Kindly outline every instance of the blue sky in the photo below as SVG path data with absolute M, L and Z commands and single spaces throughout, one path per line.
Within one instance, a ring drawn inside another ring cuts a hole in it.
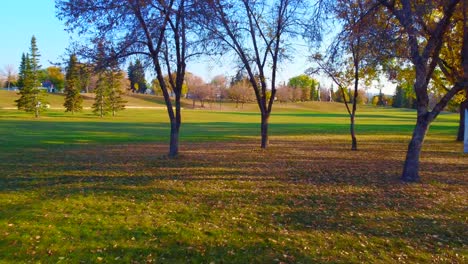
M 50 66 L 51 63 L 62 62 L 66 49 L 70 42 L 70 34 L 65 31 L 65 27 L 63 22 L 56 18 L 55 11 L 55 5 L 53 0 L 7 0 L 2 2 L 2 14 L 0 22 L 0 31 L 3 37 L 0 41 L 0 69 L 7 65 L 12 65 L 17 69 L 21 58 L 21 54 L 29 51 L 31 36 L 36 35 L 37 43 L 41 56 L 40 64 L 44 67 Z M 232 66 L 221 66 L 215 61 L 210 61 L 204 60 L 197 63 L 189 63 L 188 70 L 203 77 L 207 81 L 219 74 L 231 75 L 235 73 Z M 289 77 L 303 73 L 306 67 L 303 55 L 300 62 L 285 66 L 282 71 L 277 74 L 281 82 L 290 78 Z
M 41 54 L 41 64 L 45 67 L 50 65 L 49 61 L 53 62 L 61 62 L 61 55 L 64 55 L 69 42 L 69 35 L 64 29 L 63 23 L 56 18 L 55 13 L 54 1 L 50 0 L 7 0 L 2 2 L 2 14 L 0 17 L 0 30 L 2 37 L 0 41 L 0 68 L 9 64 L 14 65 L 17 69 L 23 52 L 29 52 L 30 42 L 32 35 L 36 36 L 38 48 Z
M 65 31 L 64 23 L 57 18 L 55 14 L 55 1 L 51 0 L 4 0 L 2 3 L 2 14 L 0 17 L 0 32 L 2 36 L 0 43 L 0 69 L 2 69 L 7 65 L 12 65 L 17 69 L 21 58 L 21 54 L 29 51 L 31 36 L 36 35 L 37 43 L 41 56 L 41 65 L 44 67 L 50 66 L 52 63 L 63 62 L 63 58 L 71 40 L 70 34 Z M 229 76 L 234 74 L 234 68 L 231 61 L 224 58 L 223 65 L 215 61 L 204 60 L 197 62 L 189 62 L 187 70 L 201 76 L 206 82 L 215 76 L 221 74 Z M 279 84 L 285 81 L 292 77 L 303 73 L 309 66 L 306 59 L 308 55 L 307 49 L 299 49 L 298 52 L 304 54 L 298 54 L 289 62 L 281 64 L 277 75 Z M 325 87 L 330 87 L 331 81 L 318 78 Z M 385 93 L 392 93 L 392 88 L 386 86 Z M 147 78 L 149 81 L 152 77 L 148 74 Z

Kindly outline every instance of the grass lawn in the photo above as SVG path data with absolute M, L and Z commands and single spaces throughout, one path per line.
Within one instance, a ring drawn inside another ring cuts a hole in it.
M 11 110 L 0 110 L 0 263 L 40 262 L 45 263 L 146 263 L 364 263 L 466 263 L 468 257 L 467 194 L 468 156 L 462 153 L 463 145 L 454 141 L 457 115 L 444 113 L 430 129 L 421 158 L 421 174 L 423 183 L 408 185 L 398 182 L 407 145 L 414 123 L 414 112 L 408 110 L 380 109 L 362 106 L 358 109 L 357 126 L 359 152 L 351 152 L 347 116 L 342 105 L 322 103 L 275 105 L 270 128 L 270 149 L 260 151 L 259 118 L 254 105 L 247 105 L 243 111 L 234 111 L 233 106 L 226 105 L 223 111 L 213 111 L 184 109 L 181 136 L 181 155 L 176 159 L 167 159 L 169 129 L 165 109 L 127 109 L 115 117 L 97 118 L 88 111 L 73 115 L 57 110 L 50 110 L 37 120 L 29 114 Z M 140 105 L 139 100 L 156 105 L 151 98 L 133 98 L 135 105 Z

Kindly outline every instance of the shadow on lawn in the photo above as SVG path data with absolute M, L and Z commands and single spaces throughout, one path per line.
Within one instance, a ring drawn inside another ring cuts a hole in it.
M 17 225 L 19 235 L 15 237 L 7 236 L 0 241 L 0 259 L 15 261 L 38 260 L 56 262 L 59 256 L 71 256 L 70 262 L 81 261 L 94 262 L 98 256 L 111 263 L 118 258 L 126 262 L 154 259 L 158 262 L 198 262 L 219 261 L 239 263 L 255 262 L 260 263 L 280 261 L 287 262 L 379 262 L 381 255 L 397 262 L 399 253 L 437 255 L 440 249 L 460 248 L 467 244 L 467 235 L 463 221 L 463 202 L 450 200 L 462 196 L 466 181 L 461 174 L 452 176 L 443 162 L 422 162 L 422 174 L 440 185 L 400 185 L 398 179 L 406 144 L 391 142 L 384 145 L 374 141 L 363 141 L 361 151 L 352 152 L 343 148 L 349 144 L 348 140 L 334 138 L 326 144 L 311 137 L 304 140 L 278 140 L 267 150 L 259 150 L 256 141 L 183 143 L 181 157 L 169 160 L 163 156 L 167 149 L 165 144 L 134 144 L 77 146 L 52 145 L 37 152 L 30 152 L 30 147 L 16 150 L 18 156 L 29 155 L 23 159 L 10 159 L 1 164 L 0 193 L 6 197 L 14 197 L 1 205 L 0 221 Z M 433 152 L 426 152 L 430 159 L 441 156 L 456 164 L 460 171 L 468 170 L 463 158 L 436 144 Z M 112 130 L 126 131 L 132 124 L 106 127 L 86 123 L 79 131 Z M 223 123 L 210 124 L 192 124 L 192 129 L 199 132 L 224 127 Z M 370 249 L 372 254 L 367 253 L 356 244 L 363 237 L 376 245 Z M 150 123 L 132 128 L 144 134 L 155 130 Z M 36 242 L 34 236 L 53 237 L 53 241 Z M 352 256 L 340 255 L 340 250 L 350 249 Z M 236 124 L 250 132 L 252 124 Z M 321 246 L 330 253 L 323 255 L 316 251 Z M 17 258 L 7 253 L 13 251 L 22 253 Z M 48 248 L 58 244 L 59 248 L 47 253 Z M 433 171 L 440 172 L 438 176 L 431 175 Z M 323 236 L 332 237 L 328 243 Z M 65 137 L 65 132 L 57 133 Z

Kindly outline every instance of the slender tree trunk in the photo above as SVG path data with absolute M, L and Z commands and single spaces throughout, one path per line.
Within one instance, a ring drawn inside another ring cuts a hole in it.
M 355 130 L 355 113 L 352 113 L 350 117 L 350 132 L 352 141 L 352 145 L 351 150 L 356 151 L 357 149 L 357 140 Z
M 181 122 L 181 112 L 180 95 L 176 94 L 175 103 L 175 116 L 174 118 L 170 118 L 171 129 L 170 134 L 170 143 L 169 152 L 168 156 L 171 158 L 174 158 L 178 156 L 179 150 L 179 134 Z
M 35 108 L 35 118 L 38 118 L 39 116 L 39 107 L 38 96 L 36 93 L 34 96 L 35 100 L 34 98 Z
M 261 147 L 262 149 L 266 149 L 267 148 L 269 144 L 268 131 L 269 118 L 270 114 L 268 113 L 262 113 L 261 116 Z
M 416 126 L 413 132 L 412 138 L 409 144 L 408 148 L 405 162 L 403 172 L 401 179 L 404 182 L 419 182 L 420 180 L 419 172 L 420 156 L 421 151 L 424 140 L 430 124 L 426 116 L 418 116 Z
M 468 93 L 465 95 L 467 98 L 461 103 L 460 108 L 460 112 L 459 116 L 460 116 L 458 133 L 457 136 L 457 141 L 464 141 L 464 132 L 466 128 L 465 127 L 465 109 L 468 109 L 468 97 Z
M 352 140 L 352 146 L 351 150 L 356 151 L 357 151 L 357 142 L 355 130 L 355 119 L 357 108 L 357 103 L 359 83 L 359 79 L 360 59 L 359 61 L 360 55 L 359 48 L 360 42 L 360 38 L 358 38 L 357 46 L 358 45 L 357 49 L 354 48 L 354 45 L 352 45 L 354 61 L 354 92 L 353 97 L 351 97 L 351 92 L 349 95 L 350 99 L 352 98 L 352 108 L 350 116 L 350 132 Z

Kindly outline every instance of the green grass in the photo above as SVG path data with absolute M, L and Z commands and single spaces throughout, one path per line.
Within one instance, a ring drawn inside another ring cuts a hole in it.
M 237 112 L 231 105 L 224 105 L 224 111 L 213 111 L 184 109 L 181 133 L 181 155 L 176 159 L 167 159 L 169 129 L 165 109 L 129 109 L 119 113 L 117 117 L 98 118 L 87 111 L 73 115 L 57 110 L 49 110 L 39 119 L 15 110 L 0 110 L 0 246 L 0 263 L 45 262 L 75 263 L 79 262 L 126 263 L 326 263 L 465 263 L 467 256 L 467 156 L 461 153 L 462 145 L 453 140 L 457 127 L 457 115 L 443 113 L 431 127 L 421 157 L 422 184 L 406 185 L 398 182 L 407 144 L 413 128 L 415 112 L 408 110 L 383 109 L 363 106 L 358 109 L 357 126 L 359 152 L 350 151 L 348 118 L 342 105 L 323 103 L 302 103 L 275 106 L 270 128 L 271 146 L 263 151 L 259 149 L 259 115 L 252 104 Z M 132 97 L 136 106 L 158 105 L 159 99 Z

